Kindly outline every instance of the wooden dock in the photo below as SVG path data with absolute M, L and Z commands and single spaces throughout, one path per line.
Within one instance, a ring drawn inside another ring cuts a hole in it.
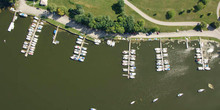
M 36 26 L 33 34 L 32 35 L 29 45 L 25 54 L 25 57 L 27 57 L 29 53 L 30 48 L 33 41 L 35 35 L 38 27 L 41 20 L 39 19 Z
M 201 38 L 199 38 L 199 44 L 201 52 L 202 62 L 202 67 L 205 68 L 204 60 L 203 49 L 203 43 L 201 42 Z
M 82 43 L 80 47 L 79 53 L 77 59 L 79 59 L 81 54 L 82 48 L 84 44 L 86 37 L 84 37 Z
M 160 51 L 161 56 L 162 60 L 161 58 L 162 62 L 162 70 L 164 71 L 165 70 L 164 67 L 164 62 L 163 53 L 163 49 L 161 39 L 160 40 L 160 47 L 161 53 Z
M 57 44 L 57 43 L 56 39 L 59 28 L 59 26 L 57 26 L 56 32 L 54 36 L 53 37 L 53 42 L 51 43 L 56 44 Z
M 129 51 L 128 56 L 129 54 L 128 61 L 128 79 L 130 75 L 130 66 L 131 62 L 130 64 L 131 58 L 131 40 L 129 40 Z
M 14 23 L 17 19 L 16 13 L 18 12 L 16 11 L 15 11 L 12 21 L 9 26 L 8 30 L 10 33 L 12 29 L 13 31 L 14 27 Z

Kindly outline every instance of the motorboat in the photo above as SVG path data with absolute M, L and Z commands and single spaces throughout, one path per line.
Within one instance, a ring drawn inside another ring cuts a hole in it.
M 77 41 L 81 41 L 82 43 L 83 40 L 79 38 L 77 38 Z
M 83 53 L 87 53 L 87 51 L 82 50 L 81 52 Z
M 128 52 L 130 51 L 125 50 L 121 53 L 126 54 L 130 53 Z
M 133 101 L 129 104 L 134 104 L 136 102 L 134 101 Z
M 205 67 L 198 67 L 198 71 L 199 69 L 200 71 L 205 69 L 203 68 Z
M 200 93 L 205 91 L 205 89 L 198 89 L 200 90 L 196 91 Z
M 33 20 L 34 23 L 37 23 L 37 20 Z
M 183 93 L 180 93 L 176 96 L 180 97 L 183 96 Z
M 207 71 L 211 70 L 211 68 L 209 67 L 205 67 L 206 72 Z
M 35 20 L 39 20 L 39 18 L 35 16 L 34 18 Z
M 126 72 L 129 70 L 127 68 L 123 68 L 123 71 Z
M 75 48 L 80 49 L 80 46 L 76 45 Z
M 81 39 L 85 38 L 81 36 L 77 36 Z
M 152 103 L 153 101 L 153 103 L 157 101 L 158 101 L 159 98 L 154 98 L 156 99 L 153 99 Z
M 21 50 L 21 53 L 26 53 L 26 50 Z
M 164 69 L 158 68 L 157 71 L 162 71 Z
M 82 47 L 82 50 L 87 50 L 87 48 L 86 47 Z
M 163 48 L 163 53 L 167 53 L 167 48 Z
M 201 53 L 201 49 L 200 48 L 196 48 L 196 52 L 199 53 Z
M 161 49 L 159 48 L 155 48 L 155 51 L 161 51 Z
M 39 23 L 42 25 L 44 25 L 44 23 L 42 22 Z
M 208 87 L 211 89 L 214 89 L 214 86 L 210 83 L 208 83 Z
M 83 56 L 86 56 L 86 53 L 82 53 L 79 55 Z
M 80 41 L 76 41 L 77 44 L 82 44 L 82 42 Z
M 166 54 L 163 54 L 163 57 L 168 57 L 168 56 L 167 52 Z
M 38 29 L 37 32 L 41 32 L 42 31 Z
M 28 15 L 23 13 L 19 13 L 20 16 L 23 17 L 27 17 Z
M 133 57 L 131 58 L 130 59 L 134 61 L 135 60 L 137 59 Z
M 130 75 L 129 78 L 131 79 L 135 79 L 135 76 L 134 75 Z
M 135 73 L 130 73 L 131 76 L 135 76 L 137 74 Z
M 97 110 L 94 108 L 90 108 L 90 110 Z
M 136 50 L 135 49 L 131 49 L 131 52 L 129 52 L 133 55 L 136 54 Z

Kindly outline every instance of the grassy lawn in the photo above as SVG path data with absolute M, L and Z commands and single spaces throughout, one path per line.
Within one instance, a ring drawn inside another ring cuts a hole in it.
M 156 19 L 166 21 L 204 21 L 208 23 L 215 21 L 217 17 L 216 13 L 217 5 L 219 1 L 220 0 L 209 0 L 209 2 L 206 7 L 202 10 L 198 12 L 194 13 L 195 12 L 187 13 L 186 11 L 181 15 L 177 14 L 182 10 L 185 10 L 190 9 L 194 6 L 196 5 L 199 0 L 160 0 L 129 0 L 129 1 L 141 10 L 150 16 Z M 176 16 L 173 18 L 169 20 L 167 20 L 165 16 L 167 11 L 172 9 L 176 11 Z M 207 16 L 207 12 L 208 13 L 212 11 L 212 15 L 211 16 Z M 201 13 L 202 14 L 204 14 L 204 18 L 200 18 Z M 155 17 L 154 14 L 157 14 Z
M 117 15 L 114 12 L 111 7 L 113 4 L 117 2 L 117 0 L 48 0 L 49 3 L 55 3 L 58 7 L 60 6 L 64 6 L 68 8 L 68 9 L 71 8 L 75 8 L 75 5 L 73 3 L 82 5 L 85 11 L 85 12 L 89 12 L 93 14 L 95 16 L 104 15 L 108 15 L 113 19 L 115 19 Z
M 125 8 L 125 12 L 128 16 L 129 15 L 133 16 L 135 20 L 141 20 L 141 19 L 145 20 L 145 26 L 146 28 L 150 28 L 158 26 L 160 28 L 161 32 L 175 32 L 177 29 L 182 30 L 189 30 L 194 28 L 195 27 L 187 26 L 181 26 L 183 27 L 177 26 L 164 26 L 155 24 L 147 20 L 146 20 L 141 16 L 129 7 L 126 5 Z
M 114 11 L 113 11 L 111 7 L 115 2 L 116 4 L 117 0 L 47 0 L 50 2 L 47 4 L 53 3 L 57 5 L 59 7 L 63 6 L 67 7 L 67 9 L 71 8 L 75 8 L 75 4 L 79 4 L 82 5 L 86 13 L 90 12 L 91 13 L 95 16 L 106 15 L 110 16 L 112 20 L 115 20 L 117 16 Z M 184 27 L 168 26 L 164 26 L 158 25 L 146 20 L 143 18 L 133 10 L 129 7 L 125 5 L 125 12 L 128 16 L 129 15 L 133 16 L 135 20 L 139 20 L 141 19 L 145 20 L 145 27 L 151 29 L 152 27 L 156 27 L 156 26 L 160 28 L 161 32 L 173 32 L 177 30 L 177 29 L 182 30 L 186 30 L 193 29 L 193 27 Z M 46 9 L 46 7 L 39 6 L 39 0 L 36 2 L 34 6 L 40 8 Z M 33 5 L 33 2 L 29 1 L 27 1 L 27 4 L 32 5 Z

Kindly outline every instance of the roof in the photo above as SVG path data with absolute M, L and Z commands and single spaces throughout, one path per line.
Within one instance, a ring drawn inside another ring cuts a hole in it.
M 40 3 L 40 5 L 47 6 L 48 2 L 48 0 L 41 0 Z

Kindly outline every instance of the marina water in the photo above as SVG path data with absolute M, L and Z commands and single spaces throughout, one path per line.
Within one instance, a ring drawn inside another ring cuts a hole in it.
M 121 41 L 113 48 L 102 43 L 99 47 L 88 41 L 89 45 L 85 45 L 88 49 L 88 53 L 86 57 L 86 61 L 82 63 L 70 60 L 75 44 L 77 36 L 60 30 L 56 38 L 61 42 L 57 45 L 52 45 L 53 30 L 57 28 L 50 25 L 45 25 L 39 37 L 34 56 L 25 57 L 20 51 L 25 40 L 28 29 L 31 23 L 31 18 L 19 18 L 15 23 L 15 29 L 9 32 L 7 30 L 14 14 L 4 10 L 0 15 L 0 48 L 1 52 L 0 57 L 0 85 L 1 89 L 0 94 L 0 109 L 5 110 L 87 110 L 93 107 L 99 110 L 220 110 L 220 70 L 219 57 L 214 57 L 210 65 L 212 71 L 197 71 L 198 66 L 194 60 L 195 51 L 192 49 L 198 46 L 198 41 L 189 42 L 189 49 L 185 49 L 185 44 L 176 42 L 163 42 L 163 47 L 168 47 L 169 58 L 171 67 L 171 71 L 163 72 L 155 72 L 155 53 L 154 48 L 159 47 L 159 41 L 144 42 L 132 44 L 132 48 L 137 49 L 136 70 L 137 75 L 135 79 L 129 80 L 122 76 L 122 51 L 128 49 L 128 41 Z M 214 90 L 208 89 L 208 83 L 214 84 Z M 197 93 L 197 90 L 202 88 L 207 89 L 202 93 Z M 176 97 L 179 92 L 185 93 L 182 97 Z M 157 97 L 160 99 L 155 103 L 152 103 L 152 100 Z M 136 101 L 134 105 L 130 105 L 131 101 Z M 213 43 L 217 55 L 217 48 Z M 6 43 L 2 42 L 6 39 Z

